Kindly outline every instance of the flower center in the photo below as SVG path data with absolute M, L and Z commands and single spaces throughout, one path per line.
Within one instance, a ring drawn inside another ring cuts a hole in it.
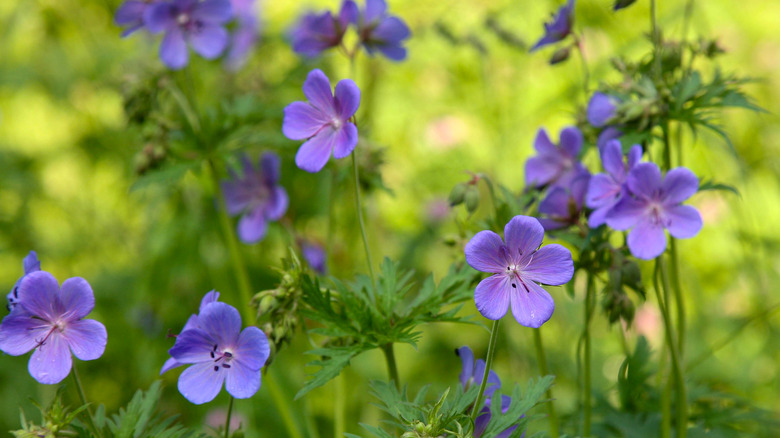
M 522 267 L 519 262 L 512 262 L 508 265 L 506 269 L 505 274 L 510 279 L 510 283 L 513 289 L 519 289 L 524 290 L 528 293 L 530 293 L 530 290 L 527 285 L 525 280 L 521 274 L 523 270 L 529 266 L 533 259 L 533 253 Z M 519 254 L 522 259 L 522 251 L 518 250 Z
M 46 343 L 51 335 L 56 331 L 63 332 L 65 327 L 65 324 L 58 320 L 53 323 L 51 327 L 43 338 L 35 340 L 36 344 L 34 348 L 42 349 L 42 348 Z
M 189 14 L 182 12 L 177 15 L 176 19 L 177 23 L 181 26 L 185 26 L 186 25 L 190 22 L 190 18 Z
M 342 120 L 336 117 L 333 117 L 330 122 L 333 127 L 337 130 L 341 128 L 343 124 Z
M 218 371 L 222 368 L 227 369 L 231 368 L 230 362 L 234 357 L 232 352 L 228 349 L 220 350 L 216 343 L 210 353 L 211 358 L 214 359 L 214 372 Z

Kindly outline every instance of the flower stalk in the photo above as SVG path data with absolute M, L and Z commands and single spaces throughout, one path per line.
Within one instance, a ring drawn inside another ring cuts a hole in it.
M 229 438 L 230 434 L 230 427 L 232 412 L 234 401 L 234 397 L 230 395 L 229 402 L 227 412 L 225 427 L 225 431 L 224 438 Z
M 532 329 L 534 336 L 534 343 L 541 376 L 549 375 L 541 334 L 541 328 L 536 329 Z M 546 397 L 550 400 L 547 404 L 547 408 L 550 427 L 550 436 L 553 438 L 558 438 L 559 434 L 559 430 L 558 421 L 551 389 L 546 390 Z
M 587 437 L 591 435 L 592 412 L 591 392 L 592 388 L 591 365 L 591 348 L 590 325 L 595 304 L 594 281 L 593 275 L 589 271 L 587 278 L 586 295 L 584 305 L 583 350 L 584 350 L 583 379 L 583 436 Z
M 477 397 L 473 406 L 471 414 L 471 423 L 475 424 L 477 416 L 481 409 L 482 405 L 482 401 L 485 391 L 495 352 L 497 341 L 500 319 L 493 320 L 491 331 L 491 336 L 489 342 L 485 367 L 480 386 Z
M 73 363 L 72 369 L 73 373 L 72 373 L 76 388 L 83 406 L 86 406 L 87 417 L 88 423 L 88 427 L 92 430 L 96 437 L 101 438 L 103 436 L 99 429 L 97 428 L 93 418 L 93 414 L 85 395 L 81 380 L 77 371 L 76 363 Z

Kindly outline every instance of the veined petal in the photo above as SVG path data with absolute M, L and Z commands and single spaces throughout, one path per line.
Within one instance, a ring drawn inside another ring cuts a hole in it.
M 540 154 L 540 156 L 535 156 L 528 159 L 525 164 L 525 181 L 527 185 L 538 187 L 549 183 L 557 178 L 563 170 L 561 162 L 553 156 L 549 156 Z
M 332 153 L 336 139 L 335 130 L 329 127 L 321 130 L 313 137 L 304 143 L 299 149 L 295 158 L 296 165 L 303 170 L 313 173 L 319 172 L 327 163 Z
M 61 382 L 70 372 L 72 365 L 72 360 L 70 351 L 67 343 L 56 329 L 41 346 L 35 349 L 28 364 L 28 370 L 33 378 L 43 384 L 55 384 Z
M 468 264 L 473 268 L 480 271 L 494 273 L 503 273 L 507 266 L 507 261 L 500 251 L 504 243 L 497 234 L 488 230 L 477 232 L 465 246 L 465 257 Z
M 301 140 L 309 138 L 318 133 L 329 121 L 326 115 L 320 110 L 307 103 L 298 101 L 290 104 L 284 109 L 284 116 L 282 130 L 284 135 L 288 138 L 294 140 Z
M 560 148 L 565 154 L 572 158 L 576 158 L 583 144 L 583 133 L 576 127 L 567 127 L 561 131 L 559 140 Z
M 660 224 L 656 224 L 649 220 L 642 220 L 637 225 L 629 234 L 627 241 L 631 254 L 640 259 L 649 260 L 657 257 L 663 253 L 666 247 L 666 236 L 663 228 Z
M 564 247 L 558 244 L 550 244 L 541 248 L 533 255 L 533 259 L 527 267 L 523 269 L 521 275 L 535 282 L 551 285 L 561 285 L 570 281 L 573 275 L 574 271 L 572 256 L 570 251 Z
M 234 397 L 240 399 L 248 398 L 254 395 L 259 389 L 261 385 L 261 372 L 259 369 L 255 370 L 243 365 L 242 362 L 234 360 L 230 369 L 223 370 L 226 375 L 226 390 Z
M 60 315 L 56 308 L 55 303 L 59 302 L 59 292 L 60 288 L 56 279 L 49 273 L 45 271 L 37 271 L 26 275 L 20 282 L 18 294 L 24 298 L 21 304 L 24 309 L 31 314 L 49 321 L 56 319 Z
M 222 302 L 216 302 L 206 306 L 198 316 L 200 328 L 210 335 L 223 349 L 226 346 L 235 346 L 239 338 L 241 327 L 241 318 L 239 313 L 234 307 Z
M 596 208 L 609 205 L 614 205 L 622 191 L 621 185 L 616 183 L 615 180 L 605 174 L 595 174 L 590 180 L 588 186 L 586 198 L 586 205 L 590 208 Z
M 23 265 L 24 273 L 27 274 L 41 270 L 40 266 L 40 262 L 37 257 L 36 251 L 30 251 L 28 255 L 23 259 Z
M 624 164 L 621 144 L 619 140 L 611 140 L 599 149 L 602 164 L 606 172 L 610 174 L 615 181 L 621 183 L 626 180 L 626 169 Z
M 493 320 L 497 320 L 503 317 L 506 313 L 510 304 L 510 296 L 513 290 L 510 284 L 509 279 L 506 275 L 498 274 L 482 280 L 477 286 L 475 290 L 475 304 L 480 313 L 486 318 Z
M 462 370 L 459 376 L 460 382 L 465 390 L 470 379 L 474 378 L 474 371 L 475 359 L 472 350 L 468 346 L 464 346 L 456 349 L 456 354 L 460 357 L 462 364 Z
M 192 18 L 209 24 L 225 24 L 232 18 L 233 13 L 230 1 L 224 0 L 205 0 L 195 6 L 191 14 Z
M 627 186 L 632 193 L 638 196 L 648 198 L 652 196 L 661 189 L 661 172 L 659 168 L 655 163 L 649 162 L 637 164 L 629 173 L 627 179 Z
M 685 167 L 679 167 L 668 171 L 663 181 L 661 189 L 664 194 L 663 203 L 668 206 L 681 203 L 689 198 L 698 191 L 698 179 L 694 173 Z
M 86 316 L 94 309 L 95 301 L 94 295 L 91 287 L 87 281 L 79 276 L 65 280 L 62 284 L 59 297 L 63 307 L 61 310 L 63 318 L 68 321 L 76 321 Z
M 15 356 L 21 355 L 27 353 L 38 345 L 40 339 L 44 339 L 46 335 L 52 326 L 23 312 L 17 313 L 15 312 L 5 317 L 0 325 L 0 350 L 7 354 Z
M 330 117 L 337 116 L 334 106 L 334 98 L 332 94 L 329 80 L 325 74 L 319 69 L 314 69 L 308 74 L 303 86 L 303 90 L 304 94 L 313 106 L 326 114 Z
M 107 333 L 104 325 L 98 321 L 89 319 L 91 320 L 81 320 L 68 323 L 62 334 L 74 355 L 81 360 L 92 360 L 97 359 L 102 356 L 105 350 L 107 342 Z
M 289 204 L 289 199 L 286 190 L 280 186 L 275 186 L 265 206 L 264 214 L 266 218 L 271 221 L 279 220 L 286 212 Z
M 217 57 L 223 52 L 227 45 L 229 40 L 229 35 L 226 29 L 220 25 L 206 24 L 198 31 L 189 34 L 189 40 L 192 45 L 194 51 L 202 56 L 203 58 L 211 60 Z
M 664 221 L 666 228 L 674 238 L 682 239 L 694 237 L 701 229 L 703 225 L 702 219 L 700 214 L 694 207 L 686 205 L 679 205 L 664 209 Z
M 606 217 L 606 222 L 609 227 L 618 230 L 626 230 L 634 226 L 646 217 L 647 203 L 633 198 L 625 194 L 618 203 L 616 203 Z
M 200 328 L 194 328 L 182 332 L 177 337 L 174 346 L 169 350 L 169 354 L 176 360 L 181 363 L 189 363 L 212 362 L 211 352 L 213 352 L 215 345 L 218 341 L 205 331 Z
M 206 403 L 212 400 L 219 394 L 226 376 L 226 369 L 219 368 L 215 372 L 213 362 L 206 362 L 193 365 L 186 369 L 181 375 L 178 381 L 178 388 L 180 392 L 186 399 L 195 404 L 201 404 Z
M 172 27 L 165 35 L 160 45 L 159 54 L 161 60 L 166 66 L 174 70 L 180 69 L 187 65 L 189 56 L 186 41 L 182 32 L 178 27 Z
M 528 257 L 541 245 L 544 237 L 544 229 L 536 218 L 528 216 L 519 215 L 512 218 L 505 227 L 504 233 L 506 244 L 512 260 L 519 261 Z M 504 272 L 502 270 L 495 272 Z
M 531 281 L 525 280 L 517 288 L 512 290 L 511 297 L 511 303 L 512 313 L 517 322 L 525 327 L 538 328 L 548 320 L 549 320 L 553 313 L 555 305 L 553 300 L 549 293 L 540 286 Z
M 242 331 L 237 342 L 234 352 L 235 360 L 240 361 L 246 369 L 255 370 L 259 370 L 266 362 L 270 354 L 270 348 L 268 340 L 265 334 L 258 327 L 249 326 Z
M 352 79 L 345 79 L 340 81 L 339 81 L 335 88 L 335 104 L 339 117 L 342 121 L 346 121 L 352 117 L 356 112 L 360 104 L 361 96 L 361 91 Z
M 238 234 L 241 241 L 247 244 L 252 244 L 258 242 L 263 239 L 267 231 L 268 222 L 265 216 L 263 208 L 258 207 L 242 216 L 239 221 L 237 227 Z
M 160 375 L 161 375 L 172 369 L 176 368 L 180 366 L 185 365 L 184 364 L 177 361 L 173 358 L 169 358 L 164 364 L 160 371 Z
M 220 291 L 212 290 L 205 294 L 201 301 L 199 308 L 199 313 L 202 312 L 207 305 L 219 301 Z M 187 329 L 187 325 L 185 325 L 185 329 L 183 331 Z
M 334 136 L 333 157 L 336 159 L 341 159 L 347 157 L 355 148 L 358 142 L 358 133 L 356 125 L 350 122 L 347 122 L 339 129 L 334 132 Z

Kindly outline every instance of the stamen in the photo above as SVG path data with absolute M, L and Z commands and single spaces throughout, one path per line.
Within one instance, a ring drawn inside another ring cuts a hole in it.
M 212 359 L 215 358 L 215 355 L 213 351 L 209 353 L 211 354 L 210 355 Z
M 219 366 L 214 366 L 214 370 L 215 372 L 219 370 Z
M 232 353 L 228 352 L 224 352 L 223 355 L 226 357 L 231 358 L 233 357 Z
M 513 283 L 511 284 L 513 288 L 516 288 L 517 287 L 515 283 Z
M 15 287 L 13 291 L 14 298 L 18 299 L 18 287 Z
M 216 345 L 215 343 L 212 351 L 216 351 L 218 347 L 217 343 Z
M 231 365 L 227 364 L 228 363 L 224 363 L 223 362 L 222 367 L 227 369 L 231 368 Z

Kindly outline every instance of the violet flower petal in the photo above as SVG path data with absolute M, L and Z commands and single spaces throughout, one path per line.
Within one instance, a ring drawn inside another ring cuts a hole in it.
M 646 194 L 657 192 L 661 189 L 662 178 L 660 169 L 655 163 L 647 162 L 637 164 L 631 171 L 628 176 L 626 182 L 631 192 L 638 196 L 646 196 Z
M 260 369 L 253 370 L 243 365 L 242 361 L 237 360 L 233 360 L 231 369 L 226 372 L 226 390 L 234 397 L 240 399 L 245 399 L 254 395 L 259 389 L 261 385 L 261 373 Z
M 218 25 L 204 25 L 200 30 L 189 34 L 189 40 L 192 45 L 194 51 L 206 59 L 214 59 L 222 53 L 227 46 L 229 39 L 229 35 L 226 29 Z
M 561 285 L 571 280 L 574 272 L 573 260 L 570 251 L 564 247 L 558 244 L 549 244 L 536 251 L 531 262 L 523 271 L 523 275 L 529 279 L 541 283 L 551 285 Z
M 227 373 L 214 371 L 212 362 L 205 362 L 195 364 L 183 371 L 179 378 L 177 386 L 180 392 L 186 399 L 195 404 L 203 404 L 212 401 L 219 393 L 221 389 Z
M 54 307 L 56 302 L 59 302 L 59 285 L 56 279 L 49 273 L 45 271 L 38 271 L 26 275 L 22 280 L 19 287 L 19 294 L 24 297 L 24 301 L 22 305 L 26 310 L 36 316 L 50 320 L 54 320 L 58 316 L 58 312 Z
M 266 336 L 258 327 L 250 326 L 244 329 L 239 336 L 235 349 L 234 355 L 247 369 L 254 370 L 259 370 L 265 363 L 270 355 L 270 346 Z
M 615 205 L 607 215 L 606 222 L 610 228 L 622 231 L 630 228 L 636 225 L 642 218 L 647 207 L 646 203 L 624 195 L 619 202 Z
M 160 46 L 159 53 L 160 58 L 166 66 L 174 70 L 180 69 L 187 65 L 189 56 L 186 42 L 183 32 L 177 27 L 172 27 L 164 36 Z
M 216 340 L 205 331 L 200 328 L 194 328 L 181 332 L 178 336 L 174 345 L 169 351 L 169 354 L 177 361 L 183 364 L 194 363 L 207 362 L 211 360 L 211 353 Z
M 681 203 L 689 198 L 698 191 L 698 179 L 694 173 L 685 167 L 678 167 L 668 171 L 665 176 L 662 184 L 661 189 L 664 194 L 662 201 L 665 205 L 672 205 Z
M 195 6 L 192 11 L 191 16 L 192 19 L 208 24 L 215 25 L 221 25 L 226 23 L 233 18 L 233 10 L 230 2 L 226 0 L 205 0 Z
M 200 328 L 210 335 L 220 345 L 234 345 L 238 338 L 241 330 L 241 318 L 239 313 L 234 307 L 222 302 L 216 302 L 206 306 L 198 317 Z
M 68 344 L 64 338 L 56 330 L 49 335 L 45 343 L 35 349 L 28 364 L 28 370 L 33 378 L 39 382 L 45 384 L 55 384 L 61 382 L 70 372 L 72 365 L 72 360 Z
M 511 302 L 512 314 L 519 324 L 526 327 L 537 328 L 541 327 L 546 321 L 550 319 L 554 311 L 555 304 L 549 293 L 540 286 L 531 281 L 523 281 L 525 287 L 518 287 L 515 293 L 511 293 Z M 528 291 L 524 290 L 527 286 Z
M 0 325 L 0 350 L 7 354 L 14 356 L 18 356 L 27 353 L 38 345 L 40 339 L 44 339 L 50 328 L 37 319 L 31 318 L 29 314 L 19 312 L 9 315 L 5 317 Z
M 76 357 L 82 360 L 92 360 L 97 359 L 102 356 L 105 350 L 107 342 L 107 333 L 104 325 L 98 321 L 89 319 L 70 322 L 67 327 L 62 336 L 67 342 L 71 350 Z
M 512 257 L 516 257 L 518 261 L 521 256 L 524 261 L 533 254 L 533 253 L 542 243 L 544 236 L 544 230 L 537 219 L 527 216 L 514 216 L 506 225 L 504 231 L 506 246 L 510 252 Z
M 456 349 L 456 354 L 460 357 L 462 364 L 462 370 L 459 376 L 461 384 L 464 389 L 467 387 L 469 380 L 475 377 L 474 371 L 475 359 L 472 350 L 468 346 L 464 346 Z
M 657 257 L 663 253 L 666 247 L 666 236 L 664 232 L 664 228 L 659 224 L 655 223 L 648 219 L 640 221 L 628 234 L 627 242 L 632 255 L 640 259 L 649 260 Z
M 282 128 L 283 134 L 288 138 L 294 140 L 301 140 L 309 138 L 316 134 L 330 121 L 322 111 L 305 102 L 294 102 L 284 108 L 284 116 Z
M 503 317 L 506 313 L 510 305 L 510 296 L 513 296 L 513 290 L 509 283 L 509 278 L 504 275 L 494 275 L 484 279 L 477 285 L 475 292 L 475 301 L 477 309 L 486 319 L 497 320 Z
M 360 104 L 361 94 L 360 90 L 354 82 L 350 79 L 345 79 L 340 81 L 339 81 L 335 88 L 335 103 L 338 114 L 341 120 L 347 120 L 355 114 Z
M 617 182 L 624 182 L 627 175 L 623 157 L 621 142 L 617 140 L 611 140 L 599 149 L 602 165 L 607 173 L 611 175 Z
M 506 268 L 507 260 L 500 256 L 500 250 L 503 246 L 503 240 L 495 233 L 488 230 L 477 232 L 465 246 L 465 257 L 468 264 L 473 268 L 479 271 L 494 273 L 502 273 Z
M 337 115 L 333 103 L 334 101 L 329 80 L 325 74 L 320 69 L 314 69 L 308 74 L 303 86 L 303 91 L 305 96 L 315 108 L 321 110 L 327 117 L 334 117 Z
M 336 131 L 331 128 L 324 128 L 300 147 L 295 158 L 296 165 L 300 168 L 311 173 L 319 172 L 327 163 L 337 140 Z
M 560 149 L 572 158 L 576 158 L 583 144 L 583 134 L 577 127 L 568 127 L 561 130 L 559 142 Z
M 349 122 L 343 125 L 340 129 L 336 130 L 333 134 L 334 136 L 333 157 L 339 159 L 347 157 L 354 149 L 357 145 L 358 141 L 358 133 L 357 128 L 353 123 Z
M 94 309 L 95 303 L 94 295 L 91 287 L 85 279 L 77 277 L 67 279 L 63 282 L 60 289 L 59 298 L 64 307 L 62 311 L 68 310 L 63 314 L 63 318 L 69 321 L 75 321 L 88 315 Z
M 694 207 L 686 205 L 676 205 L 665 209 L 664 214 L 665 225 L 670 234 L 675 238 L 681 239 L 694 237 L 700 231 L 703 226 L 703 222 L 700 213 Z

